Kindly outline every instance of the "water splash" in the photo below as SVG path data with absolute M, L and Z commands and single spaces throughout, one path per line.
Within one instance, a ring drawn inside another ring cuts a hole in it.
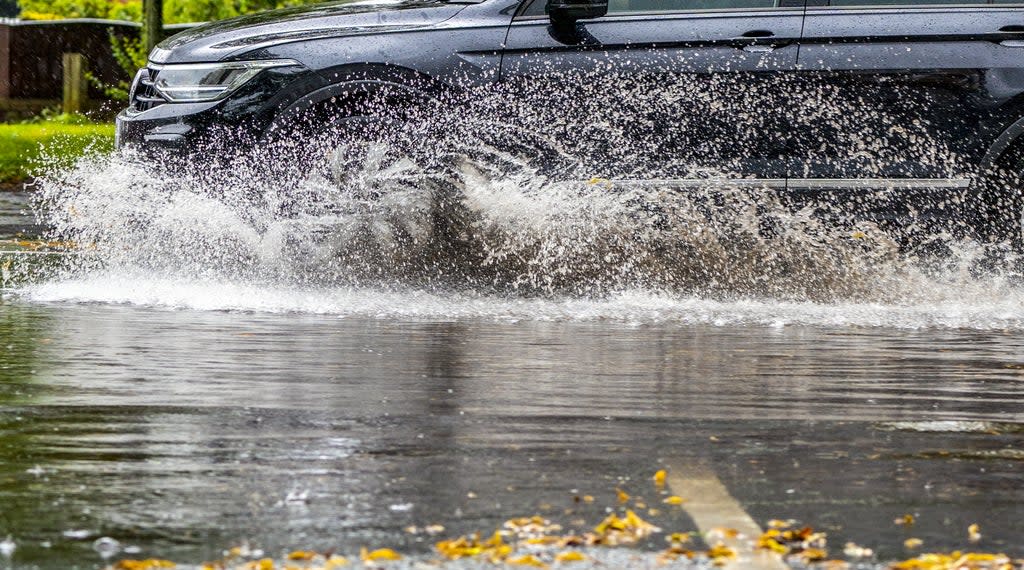
M 131 155 L 93 157 L 42 178 L 38 208 L 57 238 L 72 241 L 91 255 L 65 277 L 29 288 L 25 294 L 38 301 L 97 301 L 205 309 L 283 311 L 441 319 L 471 317 L 782 324 L 795 323 L 872 326 L 1018 328 L 1024 323 L 1024 295 L 1006 248 L 976 243 L 960 232 L 912 226 L 914 248 L 904 236 L 844 209 L 848 204 L 798 201 L 769 189 L 729 184 L 730 174 L 706 167 L 707 157 L 727 142 L 741 147 L 735 127 L 698 142 L 671 141 L 671 148 L 693 150 L 660 157 L 658 141 L 609 115 L 607 101 L 583 98 L 575 116 L 554 118 L 532 96 L 487 98 L 459 117 L 436 112 L 414 127 L 404 123 L 369 140 L 345 138 L 322 126 L 314 139 L 287 138 L 248 154 L 221 154 L 216 162 L 188 165 Z M 681 99 L 706 106 L 713 119 L 762 102 L 718 108 L 707 88 L 666 97 L 635 88 L 616 112 L 670 113 Z M 840 139 L 885 168 L 907 160 L 905 145 L 922 139 L 910 128 L 890 130 L 890 140 L 849 128 Z M 613 176 L 643 180 L 665 176 L 707 180 L 707 185 L 682 189 L 667 183 L 628 184 L 607 180 Z M 935 163 L 955 172 L 956 153 L 920 143 L 918 161 Z M 804 109 L 798 116 L 841 125 L 842 112 Z M 718 85 L 736 99 L 744 93 Z

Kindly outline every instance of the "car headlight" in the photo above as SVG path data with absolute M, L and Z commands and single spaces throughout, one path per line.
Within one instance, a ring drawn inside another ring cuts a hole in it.
M 300 65 L 292 60 L 270 60 L 262 61 L 228 62 L 204 64 L 180 64 L 152 65 L 151 68 L 157 71 L 154 86 L 159 93 L 171 102 L 206 102 L 221 99 L 240 87 L 261 72 L 269 68 Z

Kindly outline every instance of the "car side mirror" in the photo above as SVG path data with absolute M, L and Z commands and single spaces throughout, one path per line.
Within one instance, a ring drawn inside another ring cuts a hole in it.
M 546 10 L 552 22 L 556 27 L 573 26 L 579 20 L 595 19 L 605 16 L 608 12 L 608 5 L 607 0 L 548 0 Z

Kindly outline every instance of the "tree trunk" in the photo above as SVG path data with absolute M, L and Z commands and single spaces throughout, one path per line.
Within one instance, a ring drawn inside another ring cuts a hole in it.
M 143 24 L 142 35 L 147 50 L 147 54 L 152 52 L 154 48 L 163 38 L 163 0 L 143 0 Z

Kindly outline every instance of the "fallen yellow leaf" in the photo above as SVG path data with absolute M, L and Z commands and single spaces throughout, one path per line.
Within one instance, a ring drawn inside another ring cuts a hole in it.
M 909 538 L 904 541 L 904 547 L 910 550 L 917 549 L 923 545 L 923 540 L 916 538 Z
M 968 537 L 970 542 L 975 543 L 979 542 L 982 537 L 980 531 L 980 527 L 976 522 L 968 527 Z
M 393 550 L 388 548 L 377 549 L 369 552 L 367 548 L 361 548 L 361 558 L 364 562 L 377 561 L 392 561 L 401 560 L 402 556 Z
M 144 560 L 122 560 L 113 567 L 117 570 L 155 570 L 163 568 L 172 568 L 177 567 L 175 563 L 166 560 L 154 559 L 148 559 Z
M 517 558 L 511 558 L 506 561 L 507 565 L 523 566 L 527 566 L 541 568 L 547 568 L 548 566 L 535 556 L 531 555 L 524 555 Z
M 894 520 L 894 524 L 908 526 L 912 526 L 915 522 L 915 517 L 910 514 L 906 514 L 901 517 Z
M 692 537 L 692 533 L 683 533 L 677 532 L 666 536 L 666 540 L 671 543 L 686 543 L 690 541 Z
M 654 474 L 653 478 L 655 485 L 659 488 L 664 487 L 666 482 L 667 474 L 666 470 L 659 470 Z
M 736 551 L 722 543 L 718 543 L 707 551 L 707 556 L 717 563 L 720 561 L 737 557 L 736 556 Z
M 581 562 L 586 560 L 586 556 L 579 552 L 575 551 L 568 551 L 556 554 L 554 558 L 554 562 L 560 563 Z
M 663 503 L 671 505 L 682 505 L 685 501 L 684 499 L 678 496 L 669 496 L 663 500 Z
M 346 566 L 350 563 L 345 557 L 334 555 L 329 558 L 325 563 L 324 568 L 326 570 L 332 570 Z
M 274 570 L 274 564 L 273 560 L 268 558 L 263 559 L 250 563 L 249 568 L 256 570 Z

